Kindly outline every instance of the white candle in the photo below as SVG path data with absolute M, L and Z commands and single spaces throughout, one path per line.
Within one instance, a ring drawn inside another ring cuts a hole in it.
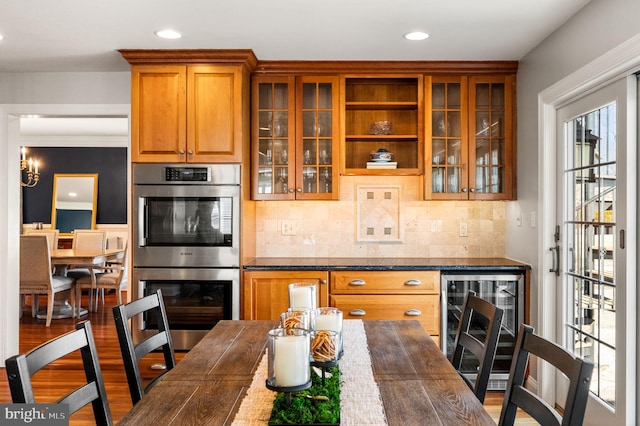
M 38 174 L 38 169 L 39 163 L 37 159 L 34 163 L 35 169 L 35 174 Z
M 31 172 L 32 172 L 33 160 L 30 158 L 28 161 L 28 171 Z
M 334 314 L 321 314 L 315 316 L 315 330 L 330 330 L 338 332 L 342 332 L 342 319 L 340 315 Z
M 300 336 L 285 336 L 275 337 L 274 372 L 276 386 L 289 387 L 302 385 L 308 382 L 309 378 L 309 355 L 310 347 L 308 335 Z
M 311 287 L 293 287 L 290 291 L 291 298 L 290 303 L 290 308 L 295 309 L 300 308 L 304 308 L 313 309 L 314 305 L 312 299 L 312 291 Z
M 22 161 L 25 161 L 26 159 L 26 149 L 27 148 L 23 147 L 21 149 L 21 157 Z

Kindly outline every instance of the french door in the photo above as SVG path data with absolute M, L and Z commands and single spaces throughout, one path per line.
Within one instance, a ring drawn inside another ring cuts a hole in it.
M 554 268 L 557 272 L 557 342 L 580 357 L 591 360 L 594 364 L 585 424 L 624 425 L 629 419 L 629 407 L 634 407 L 635 401 L 627 399 L 636 392 L 628 392 L 635 384 L 635 364 L 636 282 L 635 278 L 636 180 L 635 117 L 628 114 L 635 114 L 636 78 L 629 77 L 608 85 L 557 110 L 557 200 L 554 257 Z M 566 395 L 566 382 L 563 377 L 556 377 L 556 404 L 563 405 Z

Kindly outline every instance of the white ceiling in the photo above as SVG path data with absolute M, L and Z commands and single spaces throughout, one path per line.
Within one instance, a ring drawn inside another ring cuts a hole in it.
M 116 50 L 121 49 L 137 49 L 250 48 L 262 60 L 518 60 L 583 7 L 589 0 L 276 0 L 102 0 L 24 0 L 2 2 L 0 16 L 0 72 L 65 71 L 127 71 L 129 66 Z M 170 27 L 183 33 L 183 38 L 178 40 L 160 40 L 152 32 Z M 408 42 L 401 35 L 417 29 L 430 33 L 431 38 L 420 42 Z

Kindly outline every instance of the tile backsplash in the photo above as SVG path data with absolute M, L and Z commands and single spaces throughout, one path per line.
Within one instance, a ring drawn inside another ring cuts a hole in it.
M 501 201 L 419 201 L 420 177 L 405 177 L 373 176 L 359 177 L 343 176 L 340 180 L 340 201 L 261 201 L 256 203 L 256 256 L 261 257 L 457 257 L 461 258 L 482 257 L 504 257 L 504 238 L 506 203 Z M 282 235 L 283 222 L 294 231 L 295 235 Z M 465 226 L 467 236 L 459 236 Z

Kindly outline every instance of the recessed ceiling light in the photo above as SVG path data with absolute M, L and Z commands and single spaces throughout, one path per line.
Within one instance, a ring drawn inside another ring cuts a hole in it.
M 159 37 L 167 39 L 178 39 L 182 37 L 182 34 L 176 31 L 168 29 L 164 30 L 160 30 L 155 32 L 154 34 L 155 34 Z
M 0 33 L 0 41 L 1 39 L 2 41 L 3 37 Z
M 429 34 L 423 32 L 417 31 L 415 32 L 411 32 L 404 35 L 404 38 L 408 40 L 417 41 L 424 40 L 428 38 Z

